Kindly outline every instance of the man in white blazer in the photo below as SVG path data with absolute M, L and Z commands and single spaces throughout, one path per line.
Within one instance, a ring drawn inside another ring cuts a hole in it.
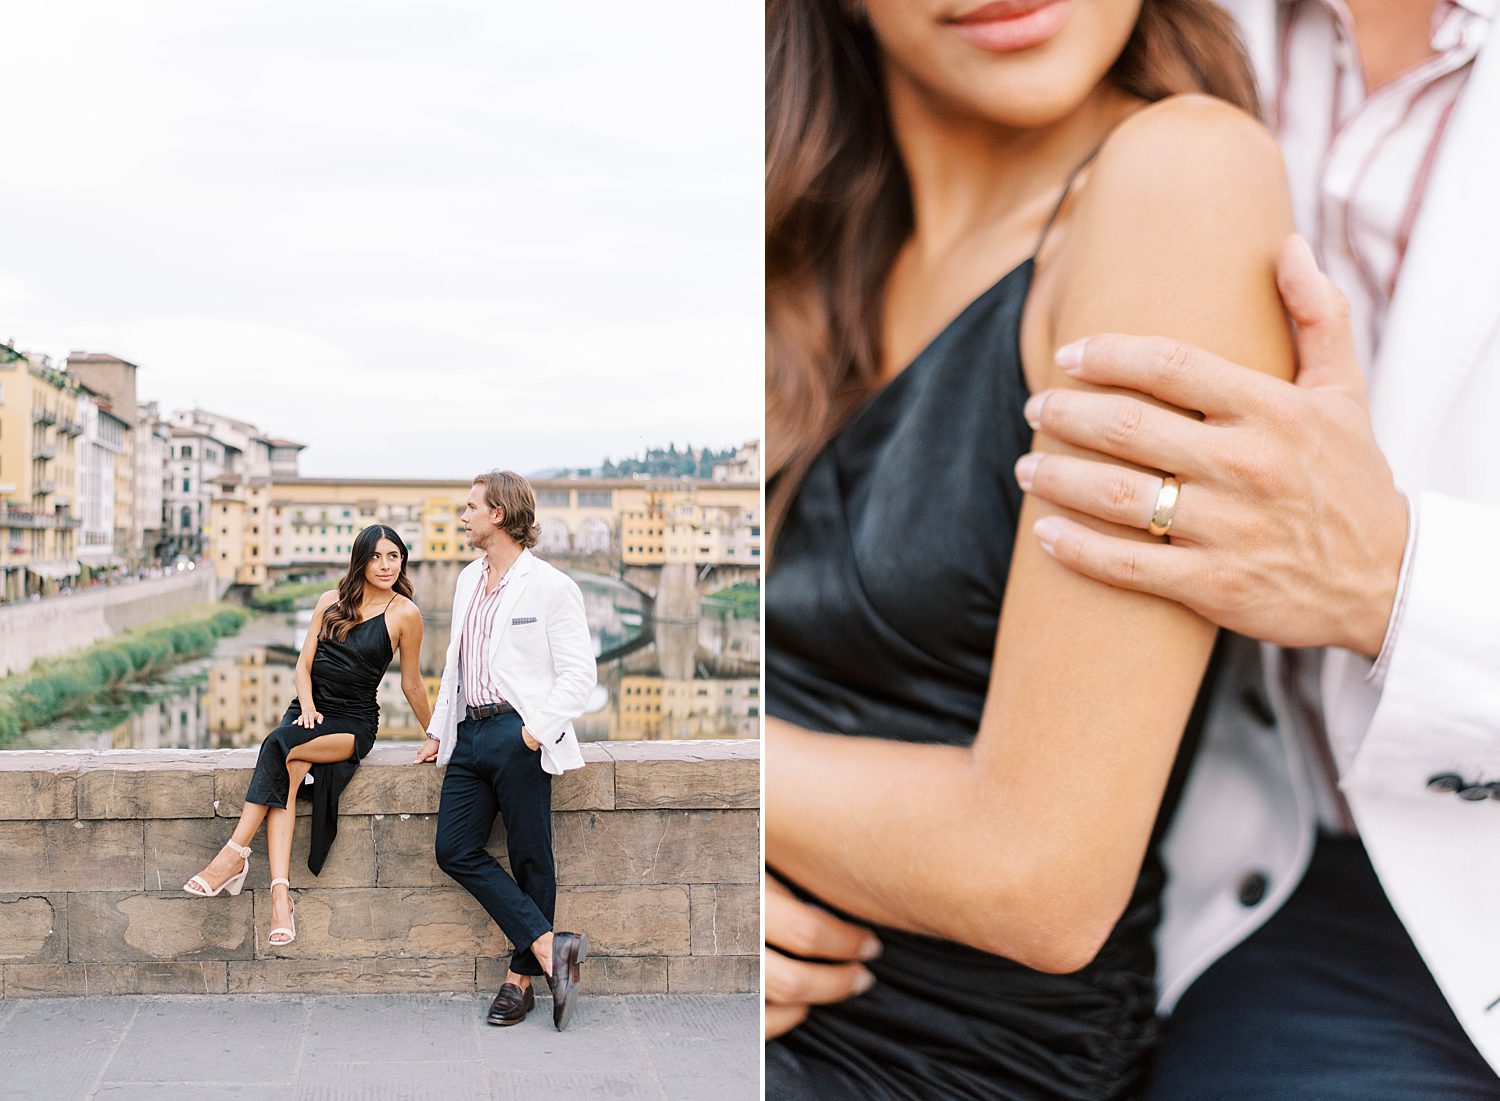
M 1148 393 L 1191 412 L 1231 405 L 1233 417 L 1168 418 L 1127 397 L 1105 417 L 1060 391 L 1039 400 L 1042 432 L 1179 478 L 1176 506 L 1153 486 L 1134 516 L 1122 516 L 1119 486 L 1137 474 L 1103 462 L 1065 472 L 1044 458 L 1028 490 L 1074 510 L 1137 526 L 1171 524 L 1172 546 L 1141 545 L 1068 522 L 1047 531 L 1046 548 L 1064 565 L 1113 584 L 1163 594 L 1264 645 L 1228 638 L 1195 765 L 1164 848 L 1170 875 L 1159 942 L 1162 1010 L 1173 1012 L 1150 1098 L 1500 1098 L 1500 528 L 1500 28 L 1493 0 L 1366 2 L 1358 0 L 1223 0 L 1239 23 L 1286 158 L 1299 223 L 1341 278 L 1385 247 L 1388 271 L 1360 267 L 1336 293 L 1303 247 L 1289 242 L 1278 275 L 1299 335 L 1299 378 L 1286 385 L 1165 341 L 1104 335 L 1083 343 L 1079 377 Z M 1386 202 L 1359 206 L 1359 190 L 1388 171 Z
M 582 712 L 596 683 L 596 665 L 580 590 L 567 575 L 531 555 L 539 533 L 533 490 L 524 478 L 510 471 L 491 471 L 475 477 L 461 519 L 471 545 L 484 554 L 460 573 L 454 595 L 451 638 L 427 740 L 416 760 L 445 766 L 436 839 L 436 863 L 480 901 L 514 947 L 509 971 L 488 1012 L 487 1022 L 501 1026 L 519 1023 L 534 1006 L 533 978 L 546 974 L 552 987 L 554 1027 L 564 1029 L 575 1004 L 587 942 L 583 934 L 553 931 L 557 882 L 551 830 L 551 777 L 585 765 L 571 721 Z M 512 876 L 485 849 L 497 814 L 503 817 Z

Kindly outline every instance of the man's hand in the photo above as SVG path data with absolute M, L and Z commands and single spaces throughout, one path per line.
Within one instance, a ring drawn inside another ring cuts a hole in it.
M 1295 324 L 1299 366 L 1295 383 L 1286 383 L 1167 339 L 1113 335 L 1098 336 L 1059 350 L 1058 363 L 1073 377 L 1091 384 L 1143 392 L 1204 418 L 1200 421 L 1126 395 L 1061 390 L 1038 393 L 1027 404 L 1027 419 L 1040 434 L 1143 467 L 1176 475 L 1181 488 L 1168 546 L 1107 535 L 1063 516 L 1044 516 L 1033 529 L 1048 553 L 1072 570 L 1115 586 L 1153 593 L 1184 604 L 1216 624 L 1259 640 L 1294 647 L 1337 645 L 1374 657 L 1381 649 L 1394 599 L 1407 536 L 1408 509 L 1374 437 L 1344 297 L 1319 270 L 1304 240 L 1294 236 L 1282 247 L 1277 284 Z M 1147 528 L 1163 478 L 1109 462 L 1033 452 L 1017 462 L 1022 489 L 1056 505 L 1126 526 Z
M 418 764 L 434 760 L 438 755 L 440 744 L 438 739 L 428 736 L 420 749 L 413 763 Z
M 540 744 L 531 734 L 524 725 L 521 732 L 525 744 L 531 751 L 538 751 L 540 748 Z
M 870 931 L 840 920 L 822 909 L 800 901 L 769 870 L 765 878 L 765 937 L 766 941 L 765 998 L 766 1039 L 772 1039 L 796 1027 L 806 1016 L 811 1005 L 838 1002 L 865 992 L 874 982 L 872 974 L 857 962 L 878 956 L 881 945 Z M 807 962 L 784 953 L 830 962 Z

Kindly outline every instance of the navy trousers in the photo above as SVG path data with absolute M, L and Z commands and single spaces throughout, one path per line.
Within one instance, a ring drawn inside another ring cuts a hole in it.
M 1500 1081 L 1464 1033 L 1387 900 L 1359 840 L 1321 836 L 1306 877 L 1282 909 L 1259 930 L 1208 969 L 1183 996 L 1167 1026 L 1145 1097 L 1150 1101 L 1498 1101 Z
M 555 914 L 556 880 L 551 822 L 551 775 L 543 770 L 539 753 L 528 748 L 522 738 L 522 719 L 514 712 L 481 720 L 460 722 L 455 747 L 442 786 L 436 838 L 436 859 L 439 867 L 473 895 L 503 931 L 514 948 L 509 969 L 520 975 L 539 976 L 544 972 L 529 947 L 537 937 L 551 930 Z M 504 821 L 508 856 L 513 878 L 485 848 L 498 812 Z

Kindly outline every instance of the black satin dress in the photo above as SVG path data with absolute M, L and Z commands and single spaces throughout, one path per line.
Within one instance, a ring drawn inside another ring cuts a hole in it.
M 1022 414 L 1028 391 L 1022 370 L 1018 331 L 1035 265 L 1029 259 L 980 296 L 842 429 L 812 465 L 780 532 L 766 591 L 767 713 L 811 730 L 958 746 L 974 740 L 983 708 L 1022 497 L 1012 466 L 1031 447 L 1032 433 Z M 804 1024 L 767 1047 L 767 1101 L 1019 1099 L 1090 1101 L 1131 1096 L 1155 1035 L 1153 938 L 1164 876 L 1153 838 L 1133 896 L 1096 961 L 1076 974 L 1049 974 L 955 943 L 877 927 L 885 951 L 870 967 L 878 980 L 868 994 L 836 1005 L 815 1008 Z
M 293 699 L 278 725 L 263 741 L 245 801 L 285 809 L 290 781 L 286 763 L 288 753 L 295 747 L 327 733 L 353 733 L 356 753 L 349 759 L 331 763 L 318 763 L 311 765 L 311 837 L 308 866 L 313 875 L 319 874 L 337 832 L 338 798 L 374 744 L 379 721 L 377 689 L 392 660 L 393 651 L 384 611 L 354 626 L 344 640 L 319 639 L 311 668 L 314 707 L 323 720 L 310 729 L 294 724 L 302 712 L 299 700 Z

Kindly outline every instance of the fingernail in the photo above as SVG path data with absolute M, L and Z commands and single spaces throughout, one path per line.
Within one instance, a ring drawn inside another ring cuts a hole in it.
M 1034 472 L 1042 457 L 1039 453 L 1031 452 L 1022 456 L 1015 464 L 1015 475 L 1023 492 L 1031 492 Z
M 1057 365 L 1070 373 L 1074 373 L 1073 369 L 1080 367 L 1083 359 L 1087 337 L 1070 343 L 1058 349 L 1055 354 L 1055 361 Z
M 867 970 L 861 969 L 854 982 L 854 995 L 859 995 L 865 993 L 874 985 L 875 979 L 874 975 Z
M 881 954 L 883 947 L 877 937 L 869 936 L 864 942 L 858 951 L 858 958 L 862 960 L 871 960 L 876 958 Z
M 1043 549 L 1050 555 L 1055 555 L 1055 545 L 1062 532 L 1063 522 L 1061 518 L 1056 516 L 1046 516 L 1036 522 L 1033 528 L 1034 533 L 1041 543 Z
M 1027 422 L 1034 430 L 1039 428 L 1042 408 L 1048 395 L 1048 391 L 1044 391 L 1031 397 L 1024 405 L 1023 414 Z

